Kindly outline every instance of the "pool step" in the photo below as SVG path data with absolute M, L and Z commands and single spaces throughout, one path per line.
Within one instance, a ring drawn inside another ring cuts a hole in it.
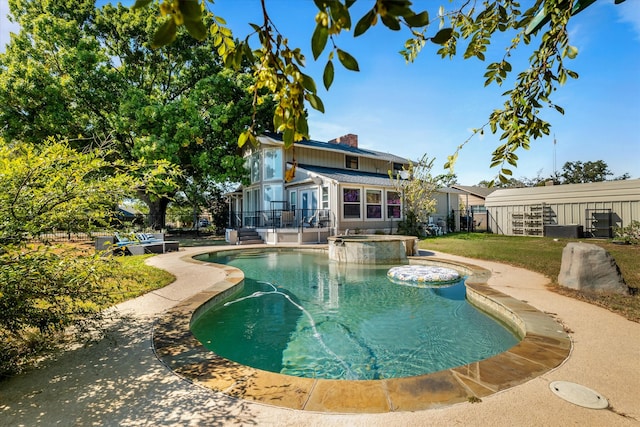
M 249 229 L 243 228 L 238 230 L 238 240 L 237 245 L 259 244 L 263 244 L 264 242 L 262 238 L 260 237 L 259 233 L 257 233 L 255 229 Z

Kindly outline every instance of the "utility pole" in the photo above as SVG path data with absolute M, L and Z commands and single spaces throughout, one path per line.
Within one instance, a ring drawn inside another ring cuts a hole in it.
M 557 175 L 556 160 L 556 145 L 557 143 L 556 138 L 554 133 L 554 138 L 553 142 L 554 146 L 553 151 L 553 171 L 554 179 Z

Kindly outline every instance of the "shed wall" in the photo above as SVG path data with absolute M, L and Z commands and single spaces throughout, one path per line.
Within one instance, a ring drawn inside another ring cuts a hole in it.
M 510 235 L 524 234 L 541 235 L 534 233 L 520 232 L 519 218 L 531 211 L 533 206 L 544 206 L 543 224 L 554 225 L 582 225 L 586 233 L 595 230 L 598 226 L 597 215 L 603 212 L 611 212 L 611 226 L 627 226 L 633 221 L 640 221 L 640 180 L 630 180 L 583 184 L 560 185 L 556 186 L 498 190 L 487 197 L 485 204 L 488 212 L 489 230 L 494 233 Z

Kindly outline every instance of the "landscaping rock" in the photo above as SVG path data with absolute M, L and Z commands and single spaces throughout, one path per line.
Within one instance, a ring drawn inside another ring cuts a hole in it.
M 604 249 L 594 244 L 578 243 L 570 243 L 563 249 L 561 269 L 558 278 L 558 284 L 572 289 L 603 293 L 629 294 L 629 290 L 613 257 Z

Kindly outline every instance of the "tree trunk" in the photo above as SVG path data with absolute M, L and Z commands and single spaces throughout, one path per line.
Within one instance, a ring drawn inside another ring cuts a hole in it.
M 166 215 L 167 207 L 170 201 L 170 199 L 166 197 L 162 197 L 158 198 L 154 196 L 153 200 L 149 195 L 142 191 L 138 191 L 139 198 L 145 202 L 149 208 L 149 227 L 154 230 L 160 230 L 165 228 L 166 222 Z

